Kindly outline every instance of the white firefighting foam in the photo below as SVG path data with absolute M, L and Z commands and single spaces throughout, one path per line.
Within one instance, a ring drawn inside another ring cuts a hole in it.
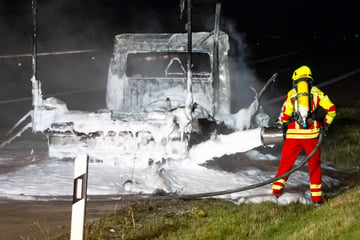
M 215 135 L 209 140 L 205 142 L 199 144 L 191 148 L 189 153 L 190 159 L 197 163 L 203 163 L 215 157 L 219 157 L 240 152 L 245 152 L 257 147 L 261 146 L 260 128 L 243 131 L 238 131 L 231 134 L 225 135 Z
M 181 161 L 169 160 L 165 163 L 157 162 L 150 164 L 138 161 L 131 156 L 127 159 L 107 159 L 102 163 L 98 163 L 94 160 L 89 163 L 88 190 L 88 195 L 109 195 L 147 193 L 152 193 L 159 189 L 179 194 L 190 194 L 217 191 L 243 187 L 266 180 L 273 177 L 276 172 L 270 171 L 264 171 L 255 168 L 240 171 L 233 173 L 219 170 L 209 169 L 198 164 L 211 159 L 211 156 L 219 156 L 219 149 L 223 149 L 221 154 L 231 154 L 237 151 L 247 151 L 260 145 L 258 128 L 248 131 L 238 132 L 232 135 L 227 140 L 225 136 L 217 136 L 217 140 L 212 139 L 192 149 L 190 158 Z M 11 145 L 1 150 L 0 164 L 8 164 L 28 152 L 27 156 L 35 156 L 28 158 L 27 166 L 0 175 L 0 198 L 11 199 L 31 200 L 44 198 L 53 199 L 62 196 L 71 196 L 73 191 L 73 161 L 69 159 L 51 159 L 45 155 L 39 162 L 31 147 L 35 144 L 43 146 L 39 149 L 46 150 L 46 143 L 40 140 L 35 141 L 17 139 Z M 285 192 L 278 200 L 272 196 L 270 184 L 262 187 L 242 192 L 225 195 L 218 197 L 230 199 L 238 203 L 273 201 L 279 204 L 288 204 L 293 202 L 310 203 L 309 192 L 302 189 L 308 184 L 308 173 L 300 171 L 292 175 L 287 184 L 293 191 Z M 252 149 L 250 158 L 268 160 L 274 160 L 275 156 L 266 156 Z M 326 176 L 323 183 L 332 186 L 339 184 L 338 180 Z M 203 148 L 206 144 L 210 147 Z M 36 164 L 29 164 L 36 161 Z
M 202 165 L 215 158 L 242 152 L 246 152 L 250 159 L 274 160 L 278 157 L 267 154 L 263 154 L 253 149 L 261 146 L 260 128 L 250 129 L 250 121 L 259 108 L 257 98 L 249 107 L 241 110 L 237 114 L 222 116 L 225 124 L 235 129 L 241 130 L 228 135 L 214 134 L 209 140 L 193 146 L 190 150 L 188 158 L 181 160 L 174 160 L 170 159 L 164 160 L 157 158 L 151 160 L 136 153 L 126 155 L 122 154 L 117 155 L 112 151 L 107 154 L 106 150 L 101 158 L 90 158 L 88 181 L 88 195 L 107 195 L 132 194 L 149 194 L 160 191 L 181 194 L 191 194 L 226 190 L 243 187 L 270 179 L 275 175 L 275 171 L 264 171 L 254 167 L 241 170 L 235 173 L 222 170 L 210 169 Z M 11 199 L 31 200 L 44 198 L 51 199 L 61 196 L 71 196 L 73 192 L 73 160 L 68 158 L 50 158 L 47 153 L 47 147 L 45 141 L 41 139 L 36 141 L 26 140 L 21 137 L 4 148 L 0 149 L 0 165 L 11 165 L 16 162 L 21 162 L 22 166 L 0 174 L 0 198 Z M 251 190 L 220 196 L 218 198 L 227 198 L 239 203 L 271 201 L 281 204 L 288 204 L 293 202 L 306 203 L 310 202 L 309 190 L 304 192 L 304 185 L 308 184 L 308 173 L 299 171 L 293 174 L 287 184 L 292 189 L 298 189 L 298 191 L 286 192 L 277 200 L 271 193 L 271 184 Z M 323 183 L 331 186 L 339 184 L 338 180 L 327 177 Z M 259 122 L 267 126 L 269 118 L 266 114 L 262 114 Z M 36 154 L 41 150 L 43 154 Z

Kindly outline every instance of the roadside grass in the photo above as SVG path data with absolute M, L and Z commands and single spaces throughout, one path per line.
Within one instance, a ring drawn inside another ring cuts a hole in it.
M 187 201 L 173 200 L 145 200 L 139 201 L 120 209 L 113 214 L 87 225 L 84 239 L 133 239 L 177 239 L 182 240 L 205 239 L 280 239 L 357 239 L 360 233 L 360 204 L 358 200 L 360 195 L 360 187 L 355 187 L 338 196 L 330 199 L 320 206 L 316 207 L 312 205 L 294 204 L 281 206 L 268 202 L 257 204 L 247 204 L 237 205 L 229 201 L 208 199 Z M 68 235 L 58 239 L 70 239 Z
M 360 163 L 360 105 L 359 103 L 352 107 L 346 107 L 337 109 L 337 115 L 331 127 L 330 127 L 328 136 L 324 140 L 322 147 L 322 162 L 339 170 L 352 171 L 359 171 Z
M 333 197 L 328 197 L 324 203 L 317 207 L 313 205 L 293 204 L 282 206 L 269 202 L 258 204 L 236 204 L 228 200 L 203 199 L 187 201 L 175 200 L 146 200 L 136 201 L 126 204 L 111 215 L 86 224 L 85 239 L 158 239 L 165 240 L 224 239 L 228 240 L 249 239 L 309 239 L 313 240 L 320 239 L 358 239 L 360 235 L 360 183 L 354 187 L 347 188 L 338 195 Z M 322 146 L 322 161 L 338 169 L 354 173 L 359 171 L 360 163 L 360 113 L 359 106 L 338 109 L 338 115 L 331 129 Z M 70 239 L 68 234 L 57 239 Z

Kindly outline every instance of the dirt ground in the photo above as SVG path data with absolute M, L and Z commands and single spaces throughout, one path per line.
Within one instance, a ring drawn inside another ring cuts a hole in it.
M 66 201 L 9 201 L 0 203 L 0 240 L 32 240 L 53 239 L 63 234 L 70 232 L 71 224 L 71 209 L 72 203 L 71 199 Z M 110 214 L 126 204 L 121 201 L 98 201 L 88 201 L 86 209 L 86 221 L 87 223 L 107 214 Z

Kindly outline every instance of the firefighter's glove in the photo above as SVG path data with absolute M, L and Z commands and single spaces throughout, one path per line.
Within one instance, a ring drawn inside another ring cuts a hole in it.
M 329 126 L 329 124 L 324 122 L 322 125 L 321 132 L 321 133 L 323 137 L 327 136 L 330 124 Z
M 286 134 L 288 129 L 288 123 L 283 123 L 282 126 L 283 136 L 284 142 L 286 138 Z
M 274 124 L 275 127 L 282 128 L 282 122 L 278 119 Z

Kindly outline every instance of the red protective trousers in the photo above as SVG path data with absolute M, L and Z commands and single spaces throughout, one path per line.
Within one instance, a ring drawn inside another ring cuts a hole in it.
M 306 155 L 309 155 L 313 150 L 318 142 L 318 138 L 313 139 L 286 139 L 282 149 L 282 157 L 280 161 L 280 165 L 277 173 L 275 177 L 279 176 L 289 171 L 294 164 L 296 160 L 302 149 L 306 149 L 305 150 Z M 313 202 L 322 200 L 321 183 L 322 185 L 321 176 L 320 146 L 319 148 L 308 162 L 308 166 L 310 178 L 310 189 L 312 197 Z M 275 195 L 279 196 L 281 191 L 285 186 L 286 181 L 288 180 L 289 176 L 288 176 L 274 182 L 272 185 L 272 190 Z

